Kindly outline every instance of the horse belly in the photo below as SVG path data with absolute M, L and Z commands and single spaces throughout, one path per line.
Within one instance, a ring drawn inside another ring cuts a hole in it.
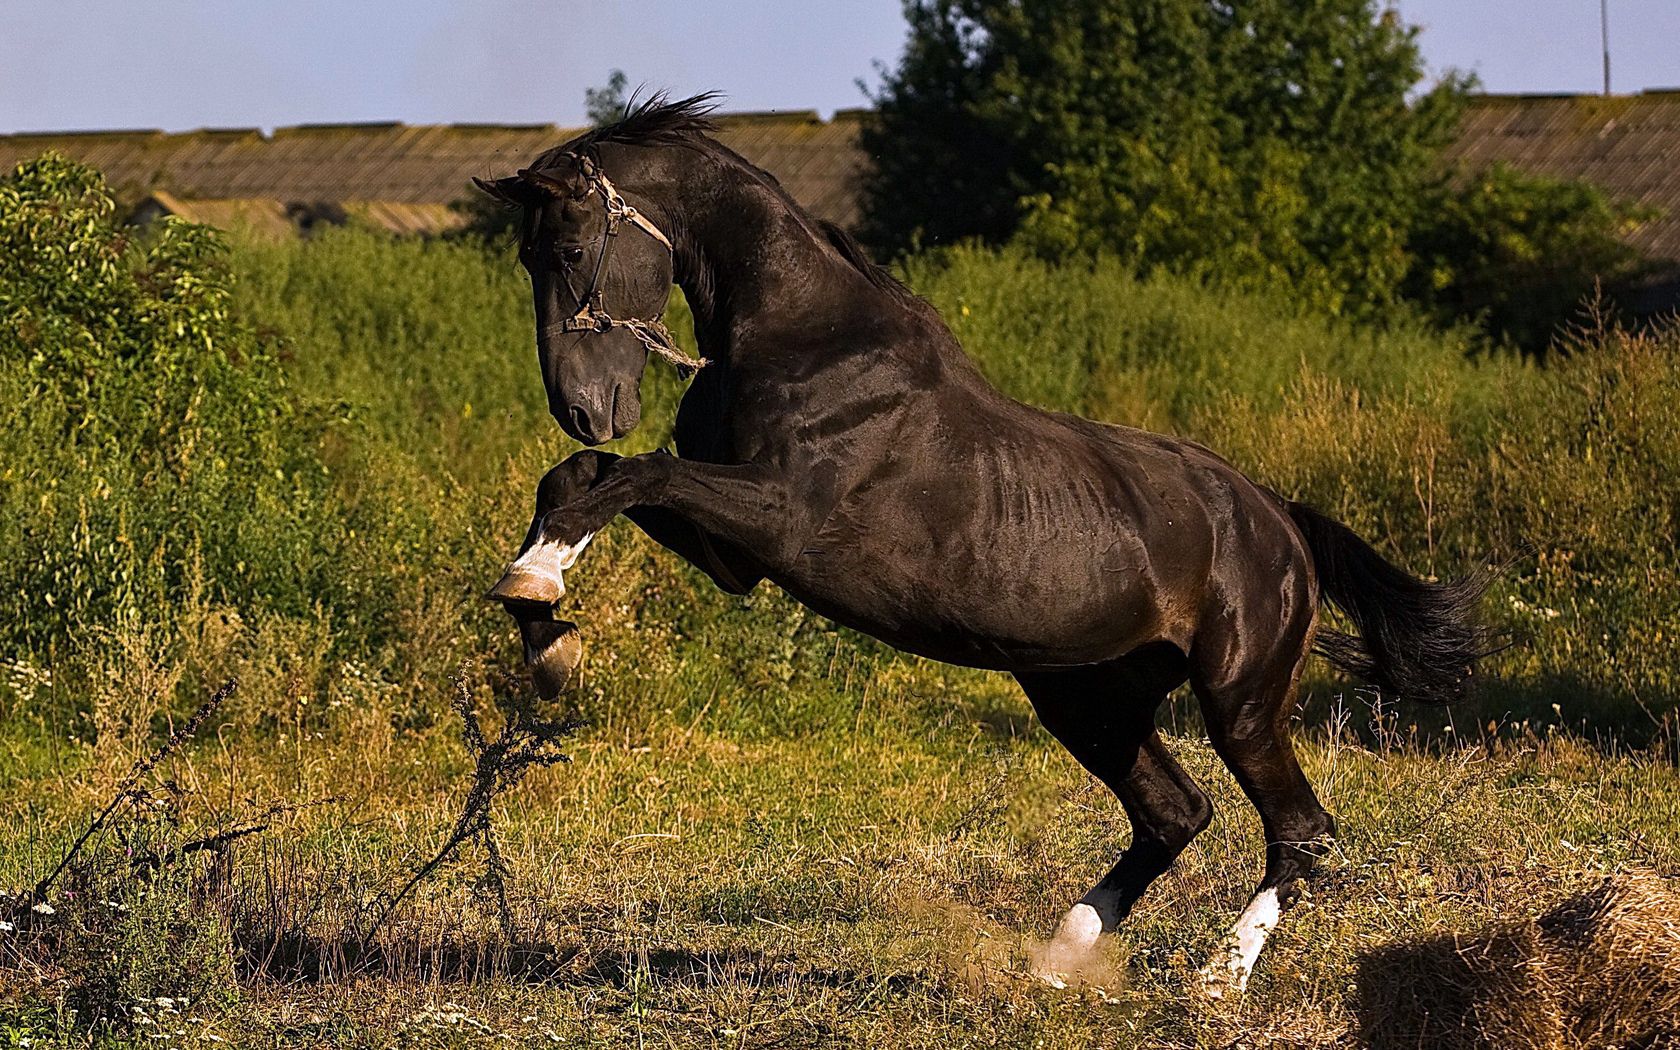
M 923 517 L 909 513 L 894 520 L 832 521 L 794 570 L 776 581 L 801 601 L 834 620 L 910 652 L 962 665 L 1011 670 L 1081 665 L 1111 659 L 1155 640 L 1181 641 L 1185 635 L 1166 596 L 1179 584 L 1139 538 L 1111 516 L 1073 515 L 1035 528 L 1023 523 L 977 535 L 962 529 L 927 528 Z

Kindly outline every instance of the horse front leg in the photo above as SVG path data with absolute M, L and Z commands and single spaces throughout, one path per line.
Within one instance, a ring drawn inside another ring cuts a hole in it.
M 582 450 L 549 471 L 538 485 L 535 511 L 518 559 L 488 595 L 501 602 L 520 630 L 525 663 L 538 694 L 550 701 L 573 686 L 583 658 L 583 643 L 574 623 L 555 618 L 554 607 L 565 592 L 563 573 L 573 565 L 590 537 L 585 535 L 568 544 L 544 543 L 544 528 L 553 515 L 575 505 L 612 475 L 622 456 L 594 450 Z M 674 513 L 655 508 L 632 508 L 628 513 L 654 540 L 695 562 L 705 557 L 705 541 L 697 528 Z M 725 586 L 737 578 L 727 570 L 722 570 L 728 579 L 718 581 Z
M 702 533 L 751 553 L 755 562 L 771 568 L 792 562 L 820 521 L 817 508 L 833 505 L 821 492 L 833 486 L 820 486 L 815 494 L 802 491 L 797 499 L 783 472 L 758 465 L 722 465 L 684 460 L 659 452 L 627 458 L 591 451 L 579 452 L 549 472 L 539 486 L 536 512 L 519 555 L 488 596 L 507 605 L 511 613 L 521 606 L 552 607 L 565 593 L 564 576 L 596 533 L 618 514 L 627 514 L 655 540 L 707 571 L 728 590 L 735 581 L 720 579 L 704 549 Z
M 574 454 L 547 472 L 538 485 L 534 515 L 515 561 L 486 597 L 501 601 L 518 620 L 521 606 L 553 607 L 565 593 L 563 572 L 572 566 L 588 541 L 586 536 L 572 549 L 557 549 L 543 544 L 542 527 L 550 514 L 580 499 L 601 481 L 622 456 L 586 448 Z
M 583 658 L 582 642 L 574 623 L 554 618 L 554 606 L 564 591 L 559 568 L 551 573 L 526 569 L 507 573 L 487 596 L 500 602 L 515 621 L 520 632 L 525 662 L 538 695 L 550 701 L 572 686 Z M 522 555 L 531 551 L 540 541 L 540 525 L 547 509 L 570 502 L 592 488 L 620 456 L 584 449 L 549 471 L 538 486 L 536 514 L 520 550 Z M 576 556 L 575 552 L 562 562 L 567 568 Z

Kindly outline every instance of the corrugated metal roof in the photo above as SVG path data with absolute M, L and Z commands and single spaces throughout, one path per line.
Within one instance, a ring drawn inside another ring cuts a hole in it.
M 1628 241 L 1656 259 L 1680 261 L 1680 89 L 1624 96 L 1488 95 L 1473 99 L 1446 159 L 1475 170 L 1500 161 L 1524 172 L 1589 180 L 1618 198 L 1661 209 L 1662 215 L 1631 233 Z
M 134 200 L 161 188 L 179 201 L 263 200 L 313 203 L 368 204 L 361 210 L 381 226 L 431 232 L 459 222 L 446 206 L 471 194 L 470 177 L 502 175 L 542 151 L 579 134 L 584 129 L 542 125 L 476 125 L 413 126 L 390 124 L 309 125 L 281 128 L 268 137 L 255 129 L 220 129 L 174 134 L 152 131 L 0 135 L 0 171 L 51 148 L 99 167 L 119 193 Z M 850 227 L 856 224 L 858 175 L 864 160 L 857 146 L 858 111 L 845 111 L 826 123 L 813 112 L 721 116 L 719 138 L 750 161 L 775 175 L 789 193 L 813 213 Z M 403 204 L 420 210 L 397 212 Z

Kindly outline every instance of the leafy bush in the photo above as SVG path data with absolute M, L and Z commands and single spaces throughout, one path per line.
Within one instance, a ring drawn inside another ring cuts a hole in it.
M 1524 174 L 1498 164 L 1456 185 L 1442 186 L 1428 195 L 1410 239 L 1413 262 L 1404 289 L 1408 298 L 1428 306 L 1444 321 L 1475 320 L 1496 340 L 1510 343 L 1532 354 L 1544 353 L 1558 334 L 1595 295 L 1595 285 L 1614 286 L 1636 277 L 1642 267 L 1638 253 L 1618 237 L 1651 216 L 1649 211 L 1621 205 L 1588 183 Z
M 0 629 L 8 644 L 37 652 L 123 620 L 170 618 L 168 610 L 196 587 L 234 605 L 304 610 L 333 588 L 316 589 L 328 572 L 312 513 L 324 491 L 324 469 L 311 448 L 322 421 L 303 411 L 287 391 L 286 376 L 251 330 L 235 321 L 224 247 L 212 230 L 168 219 L 145 238 L 115 222 L 113 202 L 97 172 L 51 155 L 22 165 L 0 183 L 0 422 L 13 446 L 0 477 L 0 563 L 7 586 L 0 598 Z
M 995 242 L 1015 234 L 1050 257 L 1110 253 L 1144 274 L 1166 269 L 1250 288 L 1287 287 L 1323 308 L 1356 310 L 1389 301 L 1407 266 L 1404 244 L 1418 193 L 1432 181 L 1434 156 L 1450 137 L 1465 83 L 1450 77 L 1408 102 L 1424 73 L 1413 30 L 1370 0 L 1182 0 L 1144 5 L 1095 0 L 1022 5 L 1002 0 L 909 0 L 910 37 L 902 60 L 873 98 L 880 117 L 864 131 L 864 146 L 878 161 L 867 186 L 866 211 L 874 240 L 893 248 L 978 236 Z
M 893 253 L 975 239 L 994 246 L 1015 240 L 1049 260 L 1113 256 L 1139 276 L 1172 273 L 1250 292 L 1286 295 L 1320 312 L 1372 320 L 1420 306 L 1446 325 L 1481 324 L 1494 340 L 1541 353 L 1598 280 L 1612 283 L 1631 274 L 1633 253 L 1618 239 L 1641 214 L 1614 203 L 1587 183 L 1524 176 L 1499 168 L 1453 180 L 1440 162 L 1474 81 L 1452 73 L 1427 88 L 1415 30 L 1372 0 L 1179 0 L 1150 4 L 1089 0 L 1025 4 L 1001 0 L 906 0 L 909 37 L 897 68 L 885 69 L 861 141 L 875 162 L 865 184 L 866 234 Z

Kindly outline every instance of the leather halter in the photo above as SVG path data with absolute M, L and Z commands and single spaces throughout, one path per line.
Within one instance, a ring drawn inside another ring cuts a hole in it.
M 598 248 L 596 260 L 587 289 L 579 298 L 577 312 L 559 324 L 561 331 L 605 333 L 617 328 L 627 329 L 641 342 L 647 351 L 669 360 L 685 379 L 705 365 L 707 360 L 689 357 L 676 347 L 674 339 L 662 322 L 662 313 L 651 320 L 636 318 L 615 318 L 605 309 L 600 283 L 614 242 L 622 225 L 628 223 L 659 242 L 669 254 L 675 254 L 672 242 L 653 222 L 628 203 L 598 166 L 587 157 L 578 157 L 580 172 L 588 182 L 590 190 L 600 195 L 605 211 L 605 221 Z

